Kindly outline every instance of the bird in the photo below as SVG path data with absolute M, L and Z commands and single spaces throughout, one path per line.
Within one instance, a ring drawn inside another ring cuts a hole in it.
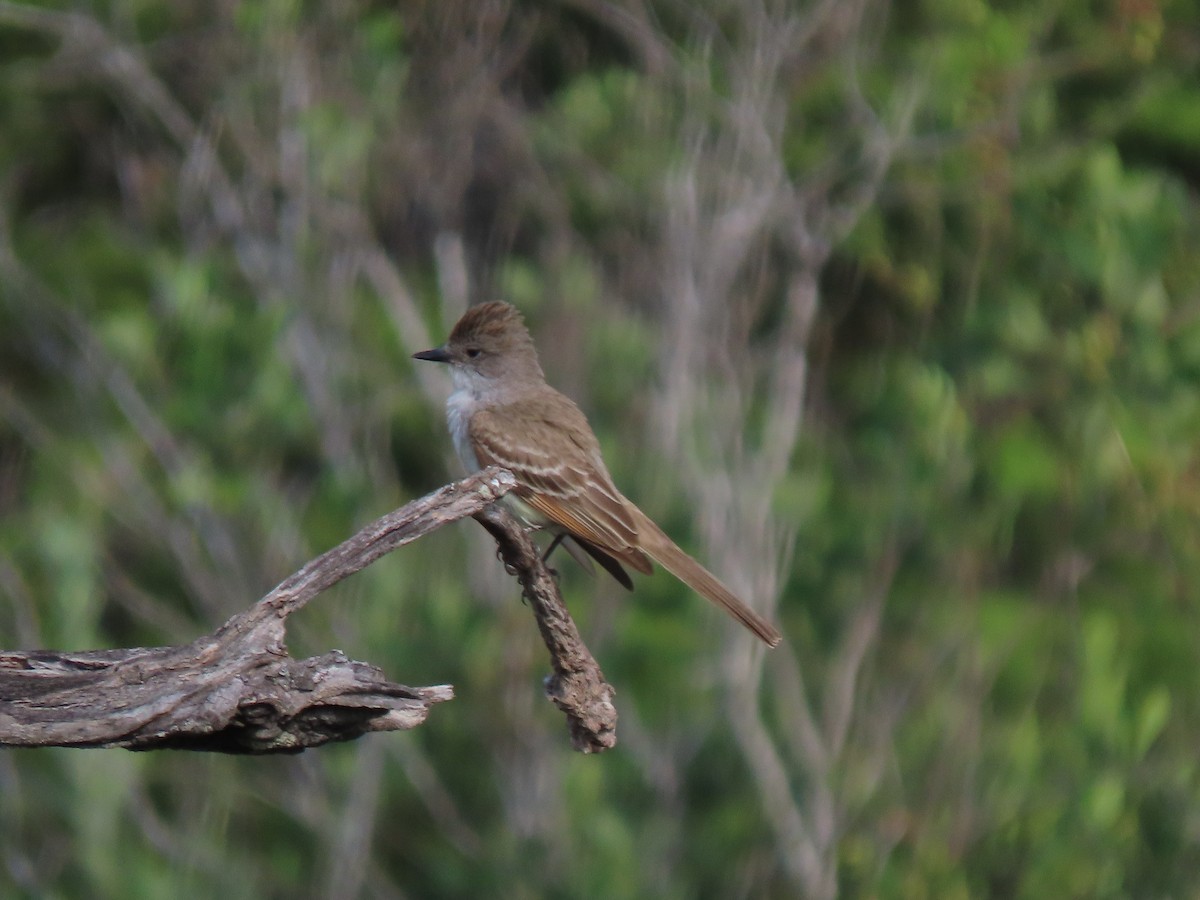
M 470 307 L 453 327 L 444 345 L 413 354 L 414 359 L 448 364 L 453 378 L 453 390 L 446 403 L 447 423 L 458 458 L 469 473 L 494 464 L 511 471 L 518 485 L 502 501 L 529 528 L 549 530 L 555 536 L 550 551 L 561 541 L 576 543 L 628 589 L 634 587 L 624 565 L 649 576 L 655 561 L 690 588 L 720 607 L 771 648 L 781 643 L 781 633 L 685 551 L 617 488 L 601 456 L 599 443 L 579 406 L 547 383 L 533 340 L 517 307 L 504 301 L 489 301 Z

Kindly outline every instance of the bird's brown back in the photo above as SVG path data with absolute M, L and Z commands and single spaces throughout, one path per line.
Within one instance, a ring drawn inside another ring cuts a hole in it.
M 495 464 L 511 470 L 518 481 L 517 496 L 554 524 L 645 574 L 653 570 L 650 561 L 639 548 L 638 521 L 628 502 L 615 487 L 601 457 L 599 445 L 582 412 L 565 396 L 548 387 L 534 395 L 505 405 L 479 410 L 471 418 L 468 432 L 481 465 Z M 508 438 L 519 432 L 519 441 Z

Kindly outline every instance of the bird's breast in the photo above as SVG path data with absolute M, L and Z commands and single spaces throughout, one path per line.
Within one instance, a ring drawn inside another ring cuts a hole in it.
M 469 438 L 469 423 L 476 406 L 475 398 L 469 390 L 460 389 L 453 392 L 447 400 L 447 418 L 448 426 L 456 452 L 466 471 L 475 472 L 481 468 Z

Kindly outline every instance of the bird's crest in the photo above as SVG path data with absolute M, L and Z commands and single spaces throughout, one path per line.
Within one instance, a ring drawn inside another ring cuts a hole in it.
M 514 305 L 501 301 L 491 301 L 471 307 L 454 326 L 449 338 L 449 343 L 459 345 L 478 343 L 493 346 L 514 343 L 532 343 L 521 313 Z

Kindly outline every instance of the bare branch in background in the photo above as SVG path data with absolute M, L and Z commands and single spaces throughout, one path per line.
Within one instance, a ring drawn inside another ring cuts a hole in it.
M 85 14 L 41 9 L 0 0 L 0 23 L 39 31 L 61 42 L 53 63 L 66 77 L 82 82 L 96 79 L 111 92 L 119 106 L 158 124 L 180 156 L 180 212 L 185 221 L 185 234 L 217 234 L 234 249 L 240 269 L 262 306 L 288 308 L 288 325 L 279 332 L 280 352 L 289 360 L 318 424 L 322 448 L 330 464 L 341 470 L 357 467 L 352 441 L 362 424 L 348 420 L 349 413 L 331 393 L 332 355 L 351 352 L 333 340 L 321 319 L 328 302 L 324 292 L 308 285 L 319 284 L 331 258 L 346 248 L 354 275 L 360 274 L 382 299 L 402 345 L 414 350 L 429 344 L 416 304 L 397 268 L 382 249 L 361 206 L 339 202 L 313 183 L 313 163 L 301 121 L 325 98 L 318 92 L 324 75 L 302 42 L 282 41 L 271 45 L 279 57 L 269 69 L 277 76 L 279 134 L 258 134 L 258 120 L 223 119 L 219 129 L 229 146 L 254 157 L 225 163 L 219 150 L 217 128 L 195 120 L 137 48 L 122 42 L 97 20 Z M 430 398 L 438 397 L 431 378 L 418 378 Z M 271 203 L 283 191 L 279 209 Z M 318 247 L 324 255 L 305 253 Z
M 904 106 L 897 126 L 885 127 L 866 101 L 857 82 L 854 53 L 866 20 L 883 12 L 869 0 L 848 4 L 825 3 L 803 10 L 784 4 L 753 2 L 737 6 L 738 27 L 724 21 L 725 32 L 749 36 L 739 43 L 717 39 L 715 26 L 704 45 L 706 72 L 724 72 L 729 80 L 717 83 L 693 76 L 679 144 L 689 149 L 668 182 L 664 221 L 664 331 L 661 386 L 655 407 L 663 446 L 689 494 L 707 555 L 716 570 L 769 616 L 779 600 L 797 529 L 773 512 L 774 491 L 787 474 L 801 434 L 808 368 L 807 345 L 819 304 L 819 277 L 832 249 L 876 197 L 884 172 L 910 125 L 912 104 Z M 803 895 L 817 898 L 837 895 L 838 837 L 843 817 L 835 777 L 857 701 L 858 676 L 878 636 L 879 619 L 895 567 L 894 553 L 886 555 L 884 572 L 832 664 L 833 675 L 822 696 L 809 696 L 801 683 L 775 700 L 787 733 L 782 741 L 768 728 L 758 704 L 763 664 L 782 666 L 801 679 L 801 665 L 787 640 L 771 662 L 743 642 L 731 642 L 726 655 L 731 726 L 758 786 L 765 814 L 775 833 L 779 857 Z M 813 63 L 814 55 L 842 53 L 847 107 L 867 134 L 857 158 L 829 159 L 828 171 L 814 177 L 789 173 L 784 142 L 789 75 Z M 758 277 L 760 261 L 771 249 L 782 250 L 788 262 L 774 279 Z M 768 315 L 780 323 L 765 335 L 754 325 Z M 854 183 L 846 198 L 835 195 L 835 184 Z

